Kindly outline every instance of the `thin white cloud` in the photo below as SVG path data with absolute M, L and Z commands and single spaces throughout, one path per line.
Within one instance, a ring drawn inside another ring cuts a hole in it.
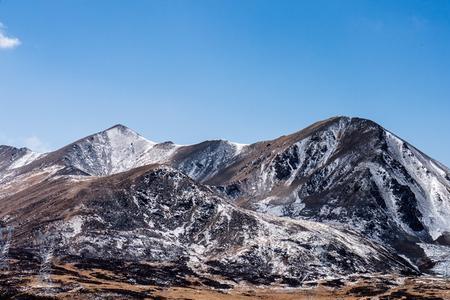
M 44 142 L 36 136 L 32 136 L 24 139 L 24 146 L 36 152 L 45 153 L 45 152 L 49 152 L 49 146 Z
M 51 151 L 51 147 L 47 143 L 43 141 L 38 137 L 34 135 L 30 136 L 26 138 L 21 137 L 17 138 L 12 138 L 0 132 L 0 145 L 5 145 L 19 148 L 22 147 L 26 147 L 36 152 L 43 153 L 49 152 Z
M 21 42 L 18 38 L 12 37 L 8 37 L 5 32 L 5 27 L 0 21 L 0 49 L 12 49 L 20 45 L 22 43 Z

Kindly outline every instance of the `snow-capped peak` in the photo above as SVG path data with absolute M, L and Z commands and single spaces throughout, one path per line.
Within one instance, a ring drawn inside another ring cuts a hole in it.
M 180 146 L 170 142 L 158 143 L 149 140 L 124 125 L 119 124 L 105 130 L 89 136 L 78 141 L 62 149 L 64 156 L 64 165 L 73 167 L 87 174 L 98 176 L 102 176 L 114 174 L 122 172 L 145 165 L 159 163 L 164 163 L 168 161 Z
M 125 140 L 131 139 L 135 139 L 146 143 L 155 145 L 157 143 L 149 140 L 143 137 L 139 134 L 133 130 L 121 124 L 117 124 L 97 134 L 106 134 L 111 140 L 115 139 L 119 139 L 119 144 L 125 137 Z
M 72 166 L 89 174 L 94 175 L 108 175 L 128 170 L 141 165 L 139 162 L 157 143 L 146 139 L 134 131 L 123 125 L 116 125 L 108 129 L 82 139 L 66 147 L 65 161 Z

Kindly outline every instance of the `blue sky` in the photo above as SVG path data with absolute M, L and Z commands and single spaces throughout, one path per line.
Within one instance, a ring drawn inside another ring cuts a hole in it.
M 374 120 L 450 167 L 450 0 L 406 1 L 319 1 L 230 1 L 123 1 L 57 0 L 49 1 L 1 0 L 0 5 L 0 114 L 0 144 L 28 145 L 38 150 L 55 149 L 85 135 L 122 123 L 155 141 L 171 140 L 177 143 L 184 144 L 219 138 L 245 143 L 272 138 L 298 130 L 316 121 L 337 115 L 359 116 Z

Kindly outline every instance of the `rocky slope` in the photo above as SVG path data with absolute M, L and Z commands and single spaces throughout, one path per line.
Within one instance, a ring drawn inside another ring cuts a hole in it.
M 34 160 L 38 158 L 40 154 L 34 152 L 29 149 L 25 148 L 17 148 L 8 146 L 1 145 L 0 148 L 0 172 L 4 172 L 15 169 L 19 168 L 30 163 Z
M 406 261 L 382 247 L 353 232 L 329 225 L 306 221 L 297 221 L 267 216 L 239 208 L 219 197 L 208 187 L 200 185 L 182 173 L 171 168 L 151 165 L 109 177 L 95 178 L 79 182 L 65 180 L 40 185 L 38 189 L 27 190 L 20 195 L 4 199 L 0 217 L 16 228 L 15 238 L 10 247 L 16 249 L 30 249 L 31 255 L 37 255 L 42 243 L 51 249 L 51 255 L 60 260 L 68 258 L 76 261 L 76 257 L 94 260 L 118 259 L 124 261 L 175 263 L 185 265 L 187 269 L 203 276 L 214 274 L 228 280 L 270 284 L 277 281 L 298 282 L 306 277 L 313 279 L 371 272 L 415 273 L 413 269 Z
M 260 284 L 299 284 L 307 278 L 314 279 L 360 273 L 384 272 L 397 274 L 444 269 L 449 242 L 450 222 L 450 173 L 448 169 L 375 123 L 364 119 L 340 117 L 319 122 L 299 132 L 273 140 L 247 145 L 218 140 L 188 146 L 151 142 L 124 126 L 119 125 L 79 140 L 54 152 L 39 155 L 29 150 L 0 146 L 0 226 L 14 226 L 14 234 L 9 249 L 15 258 L 32 257 L 35 262 L 42 261 L 43 251 L 47 260 L 75 263 L 82 261 L 92 265 L 95 261 L 115 260 L 121 262 L 168 264 L 178 266 L 176 278 L 190 276 L 229 285 L 244 282 Z
M 217 187 L 230 199 L 234 199 L 240 206 L 259 211 L 295 219 L 306 219 L 329 223 L 340 223 L 369 236 L 374 240 L 394 248 L 399 253 L 408 257 L 418 266 L 424 270 L 432 266 L 424 250 L 430 244 L 449 245 L 450 219 L 450 170 L 424 154 L 411 145 L 375 123 L 364 119 L 342 117 L 319 122 L 297 133 L 271 141 L 258 143 L 248 146 L 225 167 L 205 176 L 203 182 Z

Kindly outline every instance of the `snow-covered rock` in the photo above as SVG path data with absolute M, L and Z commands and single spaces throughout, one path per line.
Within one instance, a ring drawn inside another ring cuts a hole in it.
M 224 191 L 232 191 L 229 199 L 235 199 L 240 205 L 259 211 L 296 219 L 308 219 L 328 223 L 339 223 L 364 233 L 374 240 L 394 248 L 419 265 L 423 263 L 426 255 L 418 243 L 450 244 L 450 170 L 424 154 L 411 145 L 380 126 L 368 120 L 342 117 L 317 123 L 304 130 L 289 136 L 249 146 L 246 152 L 237 160 L 207 179 L 206 183 L 221 186 Z
M 314 232 L 313 224 L 323 238 L 328 231 L 340 236 L 343 227 L 369 237 L 379 251 L 389 251 L 405 257 L 424 271 L 428 271 L 432 257 L 429 250 L 450 245 L 450 170 L 374 122 L 358 118 L 338 117 L 316 123 L 303 130 L 274 140 L 245 145 L 219 140 L 184 146 L 149 141 L 125 126 L 118 125 L 75 142 L 54 152 L 37 154 L 27 149 L 0 146 L 0 219 L 9 220 L 18 216 L 17 210 L 38 203 L 47 205 L 61 194 L 71 195 L 73 187 L 84 186 L 88 192 L 94 189 L 97 201 L 104 200 L 98 206 L 83 203 L 83 213 L 60 224 L 64 234 L 61 238 L 66 251 L 82 251 L 121 255 L 171 258 L 183 255 L 198 260 L 199 268 L 208 272 L 233 266 L 260 264 L 270 265 L 271 274 L 293 274 L 285 264 L 279 262 L 281 256 L 306 257 L 313 260 L 318 258 L 318 248 L 309 253 L 282 240 L 290 235 L 295 236 L 295 240 L 305 242 L 303 234 L 295 232 L 300 226 L 307 228 L 306 232 Z M 215 208 L 203 215 L 197 211 L 195 217 L 209 220 L 207 225 L 218 232 L 212 239 L 210 230 L 202 235 L 188 233 L 197 221 L 194 217 L 187 220 L 181 211 L 167 216 L 173 205 L 193 196 L 198 205 L 202 201 Z M 171 166 L 159 168 L 158 176 L 169 176 L 172 183 L 154 186 L 147 191 L 149 182 L 139 183 L 140 189 L 116 180 L 123 174 L 135 174 L 153 164 Z M 101 227 L 103 223 L 108 224 L 103 233 L 88 233 L 83 229 L 95 224 Z M 237 215 L 251 223 L 238 225 L 239 231 L 228 232 Z M 370 266 L 369 262 L 362 260 L 342 244 L 358 265 Z M 232 236 L 233 253 L 227 256 L 228 250 L 218 245 L 227 241 Z M 182 226 L 165 225 L 165 218 L 185 220 Z M 353 235 L 344 239 L 352 240 L 360 247 L 368 243 Z M 129 235 L 123 225 L 140 223 Z M 331 265 L 326 271 L 313 268 L 317 274 L 337 271 Z M 328 235 L 323 243 L 341 243 Z M 179 194 L 180 183 L 186 194 L 195 190 L 194 195 Z M 309 268 L 308 262 L 302 260 L 301 267 Z M 123 220 L 114 214 L 117 210 L 123 216 Z M 273 242 L 283 246 L 274 249 Z M 250 261 L 252 256 L 259 257 L 257 261 Z M 317 235 L 310 241 L 321 240 Z M 134 249 L 132 255 L 126 249 Z M 123 202 L 126 206 L 116 206 Z M 289 221 L 277 217 L 293 219 Z M 316 223 L 306 223 L 305 219 Z M 225 234 L 226 240 L 219 236 Z
M 182 173 L 170 167 L 149 166 L 112 176 L 91 179 L 87 182 L 74 183 L 69 197 L 63 194 L 55 200 L 64 203 L 65 210 L 48 208 L 44 203 L 34 203 L 35 215 L 28 219 L 29 230 L 20 235 L 13 247 L 32 250 L 36 241 L 33 232 L 43 232 L 52 242 L 53 255 L 61 260 L 76 261 L 77 257 L 86 261 L 110 260 L 143 261 L 150 263 L 182 263 L 197 276 L 212 276 L 228 281 L 262 284 L 284 283 L 298 286 L 305 278 L 309 280 L 375 272 L 406 273 L 415 274 L 414 270 L 408 262 L 382 246 L 367 239 L 358 233 L 335 226 L 302 220 L 293 220 L 265 215 L 237 207 L 223 199 L 210 188 L 197 183 Z M 17 224 L 22 220 L 19 213 L 9 220 L 10 224 Z M 43 218 L 38 216 L 43 209 L 49 210 Z

